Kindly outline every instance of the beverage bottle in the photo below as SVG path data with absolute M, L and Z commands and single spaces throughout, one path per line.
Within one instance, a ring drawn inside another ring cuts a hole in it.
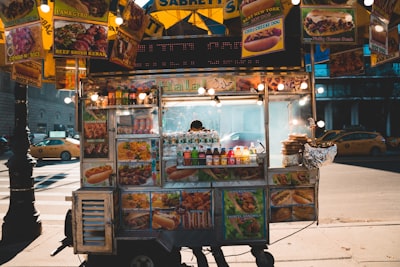
M 226 165 L 228 164 L 228 160 L 227 155 L 225 148 L 221 148 L 220 159 L 221 166 L 222 165 Z
M 242 164 L 250 164 L 250 155 L 249 148 L 246 146 L 244 146 L 242 153 Z
M 199 151 L 198 158 L 199 156 L 199 165 L 206 165 L 206 154 L 204 150 L 203 146 L 200 146 Z
M 243 164 L 242 159 L 242 152 L 240 147 L 238 146 L 237 146 L 234 152 L 236 162 L 236 166 L 237 165 Z
M 213 160 L 213 165 L 220 165 L 220 154 L 217 147 L 215 147 L 213 151 L 212 162 Z
M 190 152 L 189 147 L 186 147 L 186 148 L 183 154 L 184 160 L 184 165 L 186 166 L 190 166 L 191 164 L 191 150 Z
M 132 86 L 131 90 L 129 92 L 129 105 L 135 105 L 137 103 L 136 98 L 136 88 L 135 88 Z
M 206 153 L 206 165 L 213 165 L 213 154 L 211 150 L 211 148 L 207 148 Z
M 181 145 L 178 145 L 177 148 L 177 164 L 178 166 L 182 166 L 184 162 L 183 155 L 183 150 Z
M 122 92 L 122 105 L 128 105 L 129 103 L 129 91 L 127 87 L 124 87 L 124 88 Z
M 114 105 L 116 104 L 115 97 L 115 92 L 114 88 L 110 87 L 109 89 L 108 87 L 108 105 Z
M 254 144 L 254 142 L 251 142 L 249 149 L 250 155 L 250 163 L 252 164 L 256 164 L 257 160 L 257 153 L 256 148 Z
M 121 105 L 122 103 L 122 90 L 120 86 L 118 86 L 115 92 L 116 104 L 117 105 Z
M 228 164 L 229 165 L 235 165 L 236 163 L 235 157 L 234 153 L 233 148 L 229 148 L 229 150 L 227 154 Z
M 192 152 L 191 150 L 192 165 L 199 165 L 199 152 L 196 147 L 193 147 Z

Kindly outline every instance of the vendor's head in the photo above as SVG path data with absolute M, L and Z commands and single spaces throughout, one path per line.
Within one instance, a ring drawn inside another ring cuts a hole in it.
M 190 126 L 190 130 L 193 131 L 199 131 L 203 130 L 203 126 L 202 122 L 198 120 L 194 120 L 194 122 L 193 120 Z

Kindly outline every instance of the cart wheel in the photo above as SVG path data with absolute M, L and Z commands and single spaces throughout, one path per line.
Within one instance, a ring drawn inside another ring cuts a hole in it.
M 146 244 L 146 245 L 140 247 L 140 242 L 135 245 L 129 247 L 132 248 L 125 251 L 125 258 L 126 260 L 124 266 L 131 267 L 158 267 L 169 266 L 174 267 L 181 266 L 181 261 L 180 254 L 179 250 L 174 250 L 171 252 L 166 251 L 165 249 L 153 243 L 153 245 Z
M 253 250 L 252 248 L 252 253 L 256 260 L 257 267 L 274 267 L 274 258 L 272 254 L 266 251 L 262 250 Z

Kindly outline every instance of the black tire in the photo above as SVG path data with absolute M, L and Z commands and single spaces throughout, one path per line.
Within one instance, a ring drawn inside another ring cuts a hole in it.
M 379 148 L 377 147 L 373 147 L 371 150 L 370 155 L 373 156 L 377 156 L 381 155 L 381 152 Z
M 66 161 L 72 160 L 71 159 L 71 154 L 67 151 L 63 151 L 60 156 L 61 160 Z
M 257 267 L 274 267 L 274 258 L 272 254 L 266 251 L 258 250 L 260 251 L 252 251 L 253 256 L 256 258 L 256 263 Z
M 128 244 L 127 246 L 131 249 L 125 249 L 124 254 L 124 266 L 129 267 L 166 267 L 164 266 L 172 267 L 176 267 L 181 266 L 181 261 L 180 254 L 179 250 L 175 250 L 171 252 L 167 251 L 156 243 L 141 245 L 140 244 L 145 242 L 138 242 L 133 245 Z

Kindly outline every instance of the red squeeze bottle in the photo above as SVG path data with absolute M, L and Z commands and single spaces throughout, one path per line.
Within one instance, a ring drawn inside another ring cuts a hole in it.
M 233 148 L 229 148 L 229 152 L 228 150 L 227 156 L 228 160 L 227 161 L 228 165 L 235 165 L 236 163 L 235 157 L 234 154 Z

